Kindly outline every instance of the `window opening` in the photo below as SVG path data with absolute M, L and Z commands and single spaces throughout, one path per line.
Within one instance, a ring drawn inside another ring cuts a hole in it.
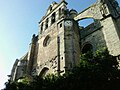
M 60 25 L 60 29 L 62 26 L 62 22 Z
M 52 25 L 55 21 L 56 14 L 54 13 L 53 12 L 52 17 L 51 23 Z
M 59 9 L 59 18 L 60 18 L 62 13 L 62 9 L 60 7 Z
M 43 31 L 43 22 L 41 25 L 41 34 Z
M 49 35 L 47 36 L 46 37 L 43 42 L 43 46 L 45 47 L 48 46 L 51 40 L 51 39 Z
M 47 30 L 48 27 L 48 17 L 46 20 L 46 25 L 45 26 Z

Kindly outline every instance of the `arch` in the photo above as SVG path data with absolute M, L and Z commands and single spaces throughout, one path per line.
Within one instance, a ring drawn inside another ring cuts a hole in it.
M 84 20 L 85 19 L 94 19 L 93 16 L 85 16 L 80 18 L 76 21 Z
M 44 67 L 41 71 L 39 75 L 40 77 L 44 77 L 47 73 L 49 69 L 50 68 Z
M 78 22 L 79 24 L 79 26 L 86 27 L 95 22 L 96 21 L 92 18 L 83 18 Z
M 88 43 L 84 45 L 81 51 L 82 51 L 83 54 L 88 52 L 89 51 L 93 51 L 93 46 L 89 43 Z
M 75 17 L 73 18 L 77 21 L 87 18 L 94 18 L 96 20 L 100 20 L 104 17 L 103 16 L 101 12 L 102 12 L 100 9 L 100 4 L 95 3 L 95 4 L 92 5 L 84 10 Z M 97 13 L 97 14 L 96 15 L 96 13 Z

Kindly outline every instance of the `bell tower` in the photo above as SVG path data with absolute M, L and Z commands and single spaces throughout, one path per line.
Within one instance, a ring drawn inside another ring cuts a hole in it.
M 39 45 L 38 50 L 37 63 L 38 65 L 36 69 L 37 71 L 37 75 L 38 75 L 42 76 L 48 73 L 56 73 L 60 74 L 64 73 L 68 70 L 69 70 L 74 67 L 77 63 L 79 59 L 80 48 L 79 45 L 79 30 L 78 23 L 75 21 L 74 21 L 73 17 L 77 15 L 77 13 L 76 11 L 72 9 L 73 10 L 68 10 L 66 4 L 67 6 L 67 2 L 64 0 L 62 0 L 59 4 L 55 2 L 52 3 L 49 7 L 46 14 L 39 23 L 39 36 L 38 43 Z M 46 68 L 48 69 L 45 69 Z

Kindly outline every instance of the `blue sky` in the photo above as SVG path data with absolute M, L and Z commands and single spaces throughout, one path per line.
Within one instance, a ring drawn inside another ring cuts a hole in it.
M 31 38 L 34 33 L 37 34 L 38 32 L 38 23 L 39 21 L 45 13 L 48 7 L 53 1 L 53 0 L 1 0 L 0 3 L 0 73 L 0 89 L 2 88 L 4 83 L 6 82 L 8 78 L 7 77 L 10 73 L 15 60 L 16 59 L 21 57 L 27 52 L 29 47 L 29 43 L 31 42 Z M 68 3 L 68 8 L 73 8 L 77 10 L 79 12 L 81 11 L 96 1 L 97 0 L 66 0 Z M 59 2 L 62 0 L 54 0 L 54 1 Z M 120 0 L 118 0 L 119 1 L 120 3 Z

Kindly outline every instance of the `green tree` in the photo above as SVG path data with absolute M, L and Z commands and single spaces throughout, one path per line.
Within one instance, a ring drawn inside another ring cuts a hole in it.
M 118 63 L 116 59 L 116 57 L 109 55 L 109 53 L 107 49 L 100 49 L 102 50 L 98 50 L 94 53 L 91 52 L 91 51 L 84 54 L 81 54 L 80 62 L 78 66 L 73 68 L 73 70 L 67 73 L 66 73 L 62 76 L 57 76 L 52 74 L 47 76 L 43 78 L 42 78 L 38 76 L 34 76 L 32 80 L 32 81 L 27 78 L 23 78 L 22 77 L 21 82 L 10 82 L 6 83 L 6 89 L 4 90 L 53 90 L 64 90 L 62 89 L 71 90 L 91 90 L 120 90 L 120 71 L 118 68 Z

